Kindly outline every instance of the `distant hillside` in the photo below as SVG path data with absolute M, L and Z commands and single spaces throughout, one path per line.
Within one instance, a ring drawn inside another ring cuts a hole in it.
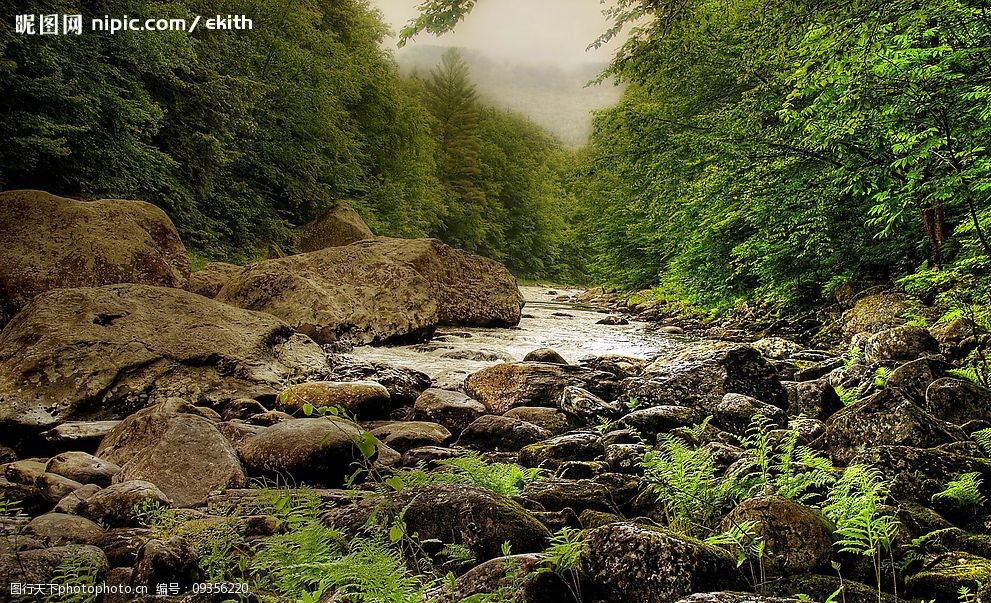
M 607 82 L 596 86 L 584 87 L 605 68 L 605 64 L 589 63 L 574 69 L 564 69 L 555 65 L 529 65 L 495 60 L 475 50 L 461 49 L 462 55 L 471 67 L 473 80 L 482 96 L 489 102 L 524 114 L 559 137 L 568 146 L 580 146 L 585 144 L 591 129 L 592 111 L 614 105 L 620 98 L 623 89 Z M 404 73 L 425 75 L 436 66 L 448 48 L 439 46 L 415 45 L 397 52 L 396 59 Z

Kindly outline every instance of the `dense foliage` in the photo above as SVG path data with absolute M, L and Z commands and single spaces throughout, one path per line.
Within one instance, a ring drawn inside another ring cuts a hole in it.
M 456 75 L 463 92 L 472 91 L 468 76 L 456 56 L 423 82 L 401 77 L 389 52 L 381 47 L 386 30 L 378 14 L 362 0 L 250 1 L 235 4 L 184 0 L 173 2 L 114 0 L 86 8 L 55 0 L 41 3 L 0 2 L 3 15 L 83 12 L 85 22 L 97 14 L 188 18 L 204 14 L 246 14 L 254 21 L 251 31 L 136 32 L 48 36 L 15 34 L 13 18 L 0 23 L 0 188 L 39 188 L 67 196 L 141 198 L 158 204 L 170 214 L 191 249 L 212 257 L 247 259 L 271 246 L 291 249 L 290 227 L 309 221 L 340 200 L 352 200 L 379 235 L 440 236 L 450 242 L 501 259 L 523 274 L 547 274 L 564 269 L 560 244 L 566 231 L 559 217 L 561 154 L 556 141 L 525 119 L 484 105 L 471 93 L 457 106 L 437 91 Z M 457 126 L 467 148 L 450 142 L 451 113 L 469 117 Z
M 833 3 L 703 0 L 691 1 L 617 0 L 607 6 L 614 25 L 599 42 L 607 41 L 626 28 L 629 36 L 606 73 L 630 84 L 619 106 L 599 113 L 590 147 L 581 158 L 576 191 L 583 205 L 584 237 L 591 245 L 596 279 L 628 287 L 660 286 L 660 292 L 713 308 L 751 300 L 783 305 L 818 302 L 848 282 L 859 288 L 908 277 L 907 287 L 937 292 L 961 280 L 972 290 L 983 281 L 991 259 L 988 138 L 990 12 L 982 1 L 954 0 Z M 427 0 L 421 3 L 422 14 L 403 31 L 405 37 L 452 28 L 476 4 L 470 0 Z
M 583 163 L 591 240 L 595 243 L 596 274 L 627 286 L 661 285 L 664 290 L 712 307 L 752 299 L 785 304 L 818 301 L 847 281 L 860 287 L 901 277 L 923 267 L 984 271 L 990 252 L 984 232 L 991 221 L 987 194 L 987 77 L 988 13 L 977 3 L 947 2 L 863 4 L 847 9 L 813 7 L 805 2 L 690 2 L 682 12 L 658 15 L 650 32 L 615 69 L 632 84 L 622 104 L 599 115 L 592 145 Z

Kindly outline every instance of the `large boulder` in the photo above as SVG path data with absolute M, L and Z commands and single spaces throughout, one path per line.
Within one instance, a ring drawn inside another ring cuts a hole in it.
M 358 344 L 422 340 L 432 335 L 439 321 L 438 304 L 429 282 L 410 265 L 389 258 L 374 248 L 349 245 L 259 262 L 249 266 L 227 283 L 217 296 L 218 300 L 243 308 L 265 312 L 281 318 L 298 331 L 310 336 L 320 343 L 344 342 Z
M 243 270 L 242 266 L 221 262 L 209 262 L 201 269 L 191 273 L 186 289 L 194 293 L 211 298 L 215 298 L 222 288 L 233 278 Z
M 850 338 L 860 333 L 874 333 L 884 330 L 904 325 L 906 321 L 904 315 L 910 308 L 904 295 L 893 293 L 884 293 L 865 296 L 857 300 L 853 308 L 844 312 L 840 322 L 841 329 L 845 337 Z
M 330 407 L 336 407 L 344 410 L 348 415 L 358 419 L 379 418 L 388 414 L 392 406 L 390 392 L 382 385 L 372 381 L 343 382 L 325 381 L 314 381 L 291 385 L 278 396 L 276 403 L 277 408 L 291 414 L 301 412 L 307 404 L 316 409 Z
M 646 367 L 642 375 L 624 380 L 623 384 L 626 395 L 637 400 L 642 406 L 669 405 L 694 406 L 709 415 L 727 393 L 743 394 L 784 409 L 788 402 L 787 392 L 777 377 L 776 369 L 753 348 L 745 345 L 706 341 L 660 356 Z
M 97 491 L 80 502 L 76 510 L 82 516 L 107 527 L 123 527 L 139 525 L 141 520 L 140 513 L 142 506 L 171 507 L 173 503 L 160 489 L 150 482 L 139 480 L 118 483 Z
M 487 412 L 485 406 L 460 392 L 431 388 L 423 392 L 416 400 L 414 406 L 414 418 L 418 420 L 432 421 L 441 424 L 453 433 L 458 434 L 462 431 L 472 422 Z
M 437 301 L 440 325 L 501 327 L 519 324 L 524 300 L 514 277 L 501 263 L 448 246 L 436 239 L 400 239 L 379 237 L 373 240 L 361 241 L 352 246 L 376 251 L 397 262 L 410 265 L 425 278 Z
M 18 551 L 5 547 L 0 548 L 0 600 L 28 600 L 29 595 L 22 591 L 19 596 L 13 596 L 12 589 L 15 585 L 24 588 L 24 585 L 42 585 L 43 593 L 49 593 L 45 587 L 49 584 L 64 584 L 64 571 L 67 567 L 74 566 L 84 571 L 91 570 L 95 584 L 100 584 L 108 569 L 107 556 L 96 546 L 71 544 L 67 545 Z M 48 600 L 61 600 L 56 591 Z
M 389 522 L 401 514 L 409 533 L 417 533 L 421 540 L 436 539 L 446 544 L 456 544 L 466 546 L 479 562 L 501 556 L 503 543 L 508 542 L 515 553 L 530 553 L 543 551 L 550 535 L 546 527 L 518 503 L 508 498 L 475 486 L 439 484 L 409 489 L 363 500 L 328 512 L 323 518 L 327 524 L 353 533 L 361 529 L 373 514 L 381 521 Z
M 815 510 L 781 496 L 762 496 L 743 501 L 724 519 L 720 529 L 725 532 L 748 521 L 754 526 L 752 534 L 763 541 L 765 557 L 761 560 L 767 572 L 772 575 L 779 575 L 810 572 L 828 565 L 833 547 L 830 531 L 822 518 Z
M 176 395 L 190 401 L 223 401 L 240 397 L 276 396 L 287 377 L 326 369 L 326 355 L 311 340 L 295 333 L 288 325 L 269 315 L 241 310 L 180 289 L 131 284 L 92 288 L 62 289 L 42 294 L 21 311 L 0 334 L 0 426 L 17 430 L 24 436 L 63 422 L 123 418 L 152 403 Z
M 699 591 L 716 589 L 743 590 L 748 587 L 733 559 L 727 553 L 698 541 L 670 531 L 628 523 L 612 523 L 590 530 L 586 536 L 581 559 L 584 592 L 594 601 L 601 603 L 656 603 L 677 601 L 681 597 Z
M 925 355 L 939 353 L 939 344 L 925 328 L 914 326 L 901 326 L 879 332 L 871 336 L 868 340 L 865 347 L 865 359 L 870 364 L 887 361 L 906 361 L 913 360 Z
M 154 484 L 179 506 L 192 507 L 204 505 L 209 494 L 214 490 L 247 486 L 247 478 L 235 451 L 215 423 L 193 412 L 191 407 L 171 403 L 142 410 L 125 419 L 104 439 L 97 453 L 100 458 L 121 465 L 121 471 L 114 476 L 114 481 L 144 480 Z
M 342 485 L 345 477 L 354 471 L 352 464 L 362 459 L 359 448 L 365 433 L 358 425 L 338 417 L 292 419 L 267 427 L 238 446 L 238 453 L 250 471 L 263 476 L 284 479 L 291 478 L 323 484 L 338 486 Z
M 357 241 L 373 238 L 374 234 L 361 217 L 347 202 L 339 202 L 336 207 L 327 211 L 315 220 L 298 228 L 296 235 L 296 248 L 301 252 L 308 252 L 317 251 L 330 247 L 344 246 Z
M 538 406 L 557 407 L 566 387 L 575 386 L 608 400 L 615 400 L 619 393 L 619 385 L 613 375 L 579 366 L 542 363 L 523 362 L 499 364 L 482 370 L 468 376 L 464 383 L 467 394 L 484 404 L 491 412 L 500 414 L 518 406 Z
M 8 320 L 38 294 L 57 288 L 88 287 L 130 282 L 175 287 L 183 287 L 189 278 L 190 262 L 175 227 L 163 211 L 145 202 L 120 200 L 78 201 L 35 190 L 17 190 L 0 193 L 0 326 Z
M 834 459 L 844 464 L 848 463 L 859 453 L 874 446 L 896 446 L 907 445 L 925 448 L 966 440 L 967 436 L 960 428 L 937 418 L 910 401 L 890 390 L 885 390 L 836 413 L 826 423 L 827 432 L 824 443 Z
M 960 425 L 973 420 L 991 421 L 991 390 L 972 383 L 968 381 L 946 377 L 935 380 L 929 384 L 925 392 L 924 408 L 933 415 L 943 420 Z

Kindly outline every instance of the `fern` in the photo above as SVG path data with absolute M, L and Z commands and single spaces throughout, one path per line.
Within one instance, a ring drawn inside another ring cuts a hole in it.
M 551 539 L 551 544 L 544 552 L 547 563 L 557 573 L 562 575 L 578 570 L 584 547 L 583 535 L 581 531 L 571 528 L 565 527 L 554 534 Z
M 840 385 L 834 386 L 834 390 L 844 407 L 845 406 L 850 406 L 854 404 L 858 401 L 860 394 L 859 388 L 847 388 Z
M 808 448 L 797 445 L 800 436 L 799 427 L 804 418 L 800 417 L 790 425 L 783 437 L 774 439 L 772 425 L 761 413 L 754 417 L 742 443 L 755 470 L 740 481 L 745 487 L 747 497 L 772 487 L 779 496 L 806 502 L 816 495 L 810 490 L 823 488 L 835 481 L 834 470 L 831 461 Z
M 646 482 L 663 507 L 669 527 L 687 534 L 694 534 L 712 525 L 717 513 L 727 502 L 732 501 L 737 485 L 733 478 L 720 479 L 716 478 L 716 466 L 710 450 L 703 448 L 691 448 L 683 441 L 669 434 L 661 434 L 657 449 L 646 452 L 643 462 Z
M 414 468 L 397 471 L 380 483 L 380 491 L 384 489 L 399 490 L 440 483 L 474 485 L 508 497 L 518 496 L 526 485 L 536 480 L 540 474 L 539 469 L 526 468 L 512 463 L 489 463 L 477 452 L 468 452 L 459 457 L 437 461 L 438 465 L 448 471 L 428 471 L 425 463 L 421 463 Z
M 879 471 L 871 467 L 852 465 L 846 469 L 829 493 L 828 503 L 823 509 L 824 515 L 836 525 L 837 543 L 840 551 L 870 558 L 873 564 L 879 593 L 881 589 L 882 565 L 885 553 L 890 555 L 898 524 L 896 517 L 881 512 L 881 507 L 888 498 L 888 488 Z
M 972 383 L 977 385 L 981 385 L 981 377 L 979 374 L 976 366 L 971 365 L 959 368 L 955 368 L 947 370 L 947 374 Z
M 978 472 L 960 474 L 956 479 L 949 481 L 944 490 L 932 496 L 932 501 L 947 500 L 959 507 L 980 507 L 988 500 L 981 491 L 983 483 Z
M 49 583 L 65 588 L 66 592 L 61 594 L 49 593 L 43 600 L 52 603 L 94 603 L 97 599 L 97 595 L 79 587 L 95 587 L 98 578 L 99 568 L 99 562 L 93 555 L 71 554 L 64 558 L 56 568 Z M 81 592 L 74 592 L 77 588 Z
M 874 382 L 877 387 L 882 388 L 884 387 L 890 375 L 890 369 L 886 367 L 877 367 L 874 378 Z
M 985 453 L 985 455 L 991 457 L 991 427 L 971 433 L 971 436 L 978 445 L 982 448 Z

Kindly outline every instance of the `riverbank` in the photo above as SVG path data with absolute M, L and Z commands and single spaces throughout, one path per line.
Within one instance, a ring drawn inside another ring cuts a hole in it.
M 884 293 L 860 297 L 836 322 L 830 345 L 812 346 L 782 337 L 747 338 L 745 330 L 684 319 L 666 307 L 624 302 L 610 293 L 519 288 L 502 266 L 431 240 L 368 238 L 247 266 L 209 265 L 191 279 L 181 242 L 164 215 L 136 202 L 106 201 L 97 206 L 53 199 L 60 211 L 112 211 L 120 241 L 104 235 L 87 238 L 88 252 L 101 260 L 62 274 L 59 258 L 81 240 L 62 229 L 37 228 L 29 246 L 5 257 L 7 271 L 31 275 L 3 301 L 10 314 L 0 332 L 0 530 L 0 589 L 25 584 L 113 585 L 119 591 L 102 602 L 147 601 L 134 593 L 166 587 L 160 601 L 403 602 L 647 603 L 956 600 L 962 589 L 985 598 L 990 580 L 991 393 L 965 362 L 987 346 L 987 336 L 965 318 L 923 327 L 906 298 Z

